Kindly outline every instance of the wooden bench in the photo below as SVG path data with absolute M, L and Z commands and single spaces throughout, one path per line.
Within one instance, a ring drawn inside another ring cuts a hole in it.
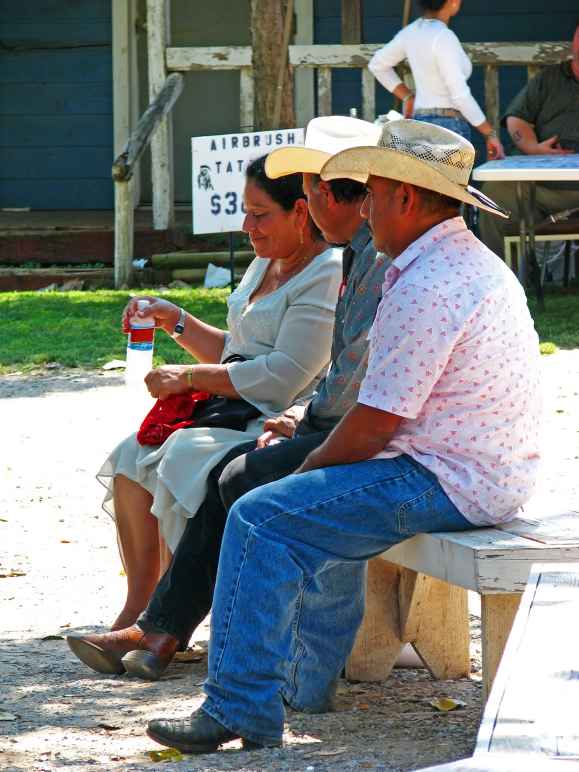
M 481 597 L 481 627 L 484 700 L 488 695 L 533 562 L 562 563 L 579 561 L 579 508 L 547 500 L 535 500 L 525 510 L 524 517 L 500 527 L 453 533 L 420 534 L 396 546 L 369 562 L 365 616 L 346 669 L 346 675 L 350 680 L 374 681 L 387 679 L 403 645 L 411 643 L 433 676 L 439 680 L 466 677 L 470 672 L 468 600 L 467 591 L 477 592 Z
M 579 564 L 547 564 L 533 565 L 483 716 L 473 758 L 429 768 L 422 772 L 472 770 L 542 770 L 579 768 L 579 594 Z

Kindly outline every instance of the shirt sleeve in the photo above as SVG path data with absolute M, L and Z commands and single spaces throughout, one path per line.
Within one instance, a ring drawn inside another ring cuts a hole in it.
M 276 415 L 294 403 L 317 376 L 322 374 L 329 361 L 336 301 L 341 277 L 341 259 L 328 259 L 316 272 L 309 272 L 309 278 L 293 290 L 279 328 L 273 349 L 268 353 L 244 362 L 236 362 L 228 365 L 228 373 L 234 386 L 241 397 L 252 403 L 266 415 Z
M 471 125 L 478 126 L 486 120 L 485 115 L 472 95 L 463 71 L 463 58 L 465 54 L 456 35 L 451 30 L 445 29 L 437 37 L 433 46 L 433 54 L 441 77 L 447 88 L 453 104 Z
M 399 32 L 390 42 L 376 52 L 369 62 L 368 67 L 378 82 L 389 91 L 393 92 L 396 87 L 403 82 L 393 68 L 406 58 L 406 53 L 401 32 Z
M 530 80 L 511 102 L 505 111 L 501 121 L 504 127 L 506 124 L 506 118 L 510 116 L 516 117 L 521 119 L 532 125 L 536 124 L 539 112 L 543 103 L 543 99 L 542 95 L 545 71 L 544 70 Z
M 404 296 L 387 294 L 381 304 L 369 336 L 370 344 L 368 368 L 360 389 L 358 402 L 404 418 L 416 419 L 445 369 L 461 329 L 447 304 L 434 292 L 424 288 L 411 285 L 405 288 Z

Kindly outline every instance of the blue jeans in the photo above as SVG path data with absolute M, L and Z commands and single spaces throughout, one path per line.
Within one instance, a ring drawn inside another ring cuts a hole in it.
M 472 141 L 472 133 L 470 124 L 463 118 L 459 118 L 450 116 L 441 116 L 436 114 L 430 115 L 420 114 L 422 115 L 416 117 L 415 120 L 424 121 L 449 129 L 462 136 L 467 140 Z
M 266 745 L 279 743 L 283 730 L 284 714 L 283 697 L 291 703 L 296 683 L 316 695 L 327 693 L 340 674 L 353 645 L 364 611 L 365 561 L 397 543 L 420 532 L 462 530 L 472 528 L 442 490 L 435 476 L 406 455 L 394 459 L 369 461 L 320 469 L 267 484 L 243 496 L 231 509 L 225 530 L 215 593 L 204 710 L 225 727 L 250 740 Z

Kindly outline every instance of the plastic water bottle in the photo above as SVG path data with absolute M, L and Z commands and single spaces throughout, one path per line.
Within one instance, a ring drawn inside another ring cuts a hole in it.
M 153 353 L 155 326 L 155 320 L 151 317 L 139 317 L 134 315 L 129 319 L 130 330 L 127 343 L 125 379 L 127 385 L 145 388 L 143 382 L 146 375 L 153 368 Z M 145 312 L 149 304 L 148 299 L 137 300 L 138 311 Z

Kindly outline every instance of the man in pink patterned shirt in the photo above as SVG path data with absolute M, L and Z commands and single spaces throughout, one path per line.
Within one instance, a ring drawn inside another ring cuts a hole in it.
M 148 732 L 155 741 L 189 752 L 207 752 L 238 736 L 251 746 L 280 745 L 284 718 L 283 699 L 306 671 L 317 694 L 330 693 L 350 651 L 363 614 L 365 560 L 420 532 L 462 530 L 508 520 L 531 495 L 539 462 L 541 410 L 538 342 L 522 288 L 505 264 L 470 233 L 459 215 L 460 202 L 471 203 L 501 216 L 495 204 L 467 184 L 475 154 L 471 144 L 447 129 L 411 120 L 386 123 L 379 146 L 345 150 L 328 159 L 322 171 L 323 179 L 350 178 L 368 185 L 362 212 L 372 229 L 375 247 L 393 259 L 385 277 L 383 295 L 370 336 L 369 364 L 357 401 L 319 447 L 312 451 L 295 474 L 244 494 L 231 508 L 223 540 L 213 608 L 206 700 L 188 719 L 151 721 Z M 334 593 L 324 592 L 323 576 L 342 569 L 348 580 L 338 582 Z

